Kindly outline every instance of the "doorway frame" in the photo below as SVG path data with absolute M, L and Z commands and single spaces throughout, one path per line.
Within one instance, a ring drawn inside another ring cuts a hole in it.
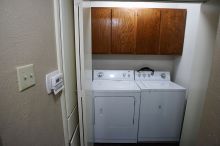
M 56 48 L 57 58 L 57 64 L 59 72 L 63 73 L 64 72 L 63 63 L 63 53 L 62 41 L 62 37 L 61 32 L 62 34 L 61 25 L 61 6 L 60 1 L 63 1 L 61 0 L 55 0 L 53 1 L 54 5 L 54 23 Z M 75 31 L 74 36 L 75 40 L 76 68 L 76 75 L 77 87 L 78 109 L 78 113 L 82 112 L 81 99 L 82 95 L 81 81 L 81 70 L 80 59 L 79 34 L 79 30 L 78 23 L 75 22 L 76 20 L 80 19 L 74 17 L 78 15 L 78 11 L 79 3 L 74 2 L 73 0 L 74 18 L 74 26 L 73 26 Z M 62 116 L 63 126 L 64 138 L 65 146 L 69 146 L 70 142 L 69 140 L 68 127 L 67 114 L 66 105 L 66 101 L 64 93 L 61 93 L 60 99 L 61 105 Z M 83 121 L 82 114 L 79 114 L 79 121 L 78 125 L 75 130 L 77 130 L 77 127 L 79 127 L 80 135 L 80 145 L 83 146 L 84 146 L 84 138 Z

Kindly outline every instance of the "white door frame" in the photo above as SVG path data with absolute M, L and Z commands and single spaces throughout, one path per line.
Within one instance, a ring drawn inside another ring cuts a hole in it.
M 59 72 L 63 73 L 64 72 L 63 63 L 63 52 L 61 32 L 61 19 L 60 8 L 61 10 L 60 0 L 54 0 L 54 12 L 55 30 L 56 47 L 57 57 L 57 63 Z M 61 104 L 62 116 L 63 126 L 64 136 L 65 146 L 69 146 L 70 142 L 69 140 L 68 125 L 67 116 L 66 101 L 64 93 L 62 93 L 60 98 Z M 78 62 L 79 58 L 78 55 L 77 55 L 76 56 L 76 63 L 77 65 L 76 67 L 77 73 L 77 77 L 81 70 L 78 69 L 79 61 Z M 77 54 L 78 54 L 78 50 L 76 48 L 76 54 Z M 77 79 L 77 85 L 79 81 L 78 80 L 78 76 Z M 78 95 L 79 97 L 79 93 L 78 91 Z M 81 130 L 80 128 L 80 132 L 81 134 Z M 83 146 L 83 144 L 80 145 Z M 78 85 L 77 86 L 78 88 Z M 81 138 L 81 135 L 80 136 Z
M 83 120 L 82 99 L 83 95 L 82 94 L 81 75 L 81 71 L 80 48 L 80 39 L 79 16 L 79 8 L 80 2 L 74 1 L 74 15 L 75 39 L 76 56 L 76 57 L 77 79 L 77 86 L 78 104 L 79 120 L 80 139 L 81 146 L 85 146 L 84 143 L 84 135 Z
M 82 33 L 80 29 L 79 22 L 79 12 L 80 2 L 74 1 L 74 6 L 73 4 L 74 10 L 74 14 L 75 42 L 76 63 L 77 85 L 78 107 L 79 116 L 79 120 L 80 140 L 80 145 L 82 146 L 86 146 L 84 133 L 83 120 L 82 98 L 83 96 L 81 80 L 81 61 L 82 53 L 80 50 L 80 33 Z M 61 32 L 61 23 L 60 4 L 60 0 L 54 0 L 54 12 L 55 32 L 56 48 L 57 56 L 57 60 L 58 70 L 62 73 L 64 72 L 63 63 L 63 52 Z M 64 94 L 62 93 L 60 98 L 61 104 L 62 116 L 63 124 L 64 136 L 65 146 L 69 146 L 69 142 L 68 128 L 67 113 L 66 106 L 66 102 Z
M 84 62 L 85 58 L 84 54 L 85 54 L 84 38 L 83 33 L 84 35 L 83 20 L 83 9 L 86 8 L 90 7 L 90 3 L 88 4 L 84 4 L 84 2 L 79 0 L 80 1 L 74 1 L 74 11 L 75 39 L 76 54 L 78 54 L 76 57 L 77 77 L 77 82 L 78 98 L 78 102 L 79 120 L 80 138 L 81 146 L 88 146 L 88 140 L 89 142 L 88 135 L 88 126 L 87 119 L 92 120 L 88 118 L 86 116 L 87 111 L 86 110 L 86 101 L 85 84 L 84 82 L 86 81 L 84 64 L 86 63 Z
M 62 50 L 61 30 L 60 10 L 60 4 L 59 0 L 54 0 L 54 13 L 55 31 L 56 48 L 57 56 L 57 63 L 59 72 L 63 73 L 63 69 Z M 65 146 L 69 146 L 68 131 L 68 122 L 66 116 L 67 118 L 66 104 L 65 97 L 63 93 L 63 91 L 60 97 L 61 104 L 62 116 L 63 125 L 64 135 Z

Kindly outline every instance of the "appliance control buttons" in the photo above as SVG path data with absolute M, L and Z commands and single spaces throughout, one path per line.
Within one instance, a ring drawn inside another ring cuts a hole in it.
M 98 78 L 100 78 L 104 76 L 103 72 L 98 72 L 97 75 Z
M 126 77 L 126 73 L 123 73 L 123 77 Z
M 130 78 L 130 74 L 128 74 L 129 79 Z
M 141 77 L 141 75 L 142 74 L 138 73 L 138 77 Z
M 145 72 L 143 75 L 144 79 L 146 76 Z
M 166 78 L 166 74 L 165 73 L 161 73 L 160 77 L 161 75 L 161 78 L 165 79 Z

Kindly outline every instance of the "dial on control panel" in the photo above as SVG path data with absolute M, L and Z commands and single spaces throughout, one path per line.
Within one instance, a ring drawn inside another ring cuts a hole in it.
M 165 79 L 166 78 L 166 74 L 165 73 L 161 73 L 161 75 L 160 75 L 162 79 Z
M 126 77 L 130 78 L 132 76 L 128 73 L 129 74 L 124 73 L 122 74 L 123 78 L 127 78 Z
M 98 78 L 100 78 L 104 76 L 103 72 L 99 72 L 97 75 Z

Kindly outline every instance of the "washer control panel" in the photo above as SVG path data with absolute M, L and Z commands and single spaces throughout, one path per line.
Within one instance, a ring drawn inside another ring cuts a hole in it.
M 135 71 L 135 80 L 144 80 L 148 81 L 146 80 L 151 81 L 170 81 L 170 72 L 160 71 L 156 71 L 153 73 L 150 71 L 141 71 L 139 72 Z
M 93 73 L 93 79 L 96 80 L 134 80 L 134 71 L 132 70 L 94 70 Z

